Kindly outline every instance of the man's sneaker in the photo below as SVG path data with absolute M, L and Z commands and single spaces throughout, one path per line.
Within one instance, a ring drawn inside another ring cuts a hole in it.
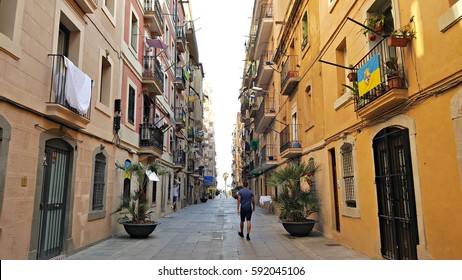
M 244 236 L 242 232 L 238 232 L 238 234 L 240 237 L 244 237 Z
M 250 240 L 250 237 L 248 233 L 246 236 L 247 241 L 248 240 Z

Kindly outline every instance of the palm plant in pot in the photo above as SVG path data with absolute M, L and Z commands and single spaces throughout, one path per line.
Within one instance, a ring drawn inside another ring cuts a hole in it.
M 299 164 L 295 163 L 290 163 L 283 168 L 274 172 L 270 177 L 268 181 L 269 185 L 277 187 L 279 191 L 275 202 L 279 210 L 279 217 L 284 227 L 289 234 L 295 236 L 307 236 L 312 230 L 316 221 L 309 218 L 310 215 L 319 211 L 320 207 L 320 201 L 316 190 L 313 186 L 315 173 L 318 171 L 318 167 L 313 163 L 302 163 Z M 304 189 L 303 181 L 309 186 Z
M 146 192 L 145 190 L 148 180 L 155 181 L 159 181 L 158 175 L 162 175 L 168 172 L 160 170 L 157 163 L 151 163 L 145 166 L 140 163 L 132 164 L 126 166 L 116 163 L 115 164 L 117 168 L 122 170 L 127 178 L 136 177 L 138 186 L 134 192 L 128 195 L 124 195 L 122 198 L 121 204 L 117 210 L 113 213 L 121 213 L 125 215 L 117 219 L 119 223 L 124 225 L 126 232 L 133 238 L 146 238 L 153 232 L 159 223 L 151 219 L 151 204 L 146 197 Z

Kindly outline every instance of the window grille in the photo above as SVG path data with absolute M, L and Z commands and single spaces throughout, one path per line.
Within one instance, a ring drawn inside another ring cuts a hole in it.
M 103 153 L 96 154 L 95 161 L 94 178 L 93 193 L 92 210 L 95 211 L 99 210 L 103 210 L 104 204 L 104 196 L 105 178 L 105 174 L 106 158 Z
M 348 143 L 343 145 L 341 149 L 342 156 L 343 174 L 344 185 L 345 199 L 346 206 L 356 208 L 356 196 L 355 189 L 354 174 L 354 170 L 352 152 L 352 145 Z

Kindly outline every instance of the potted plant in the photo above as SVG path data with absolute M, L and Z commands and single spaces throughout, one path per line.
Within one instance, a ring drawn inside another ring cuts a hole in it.
M 376 33 L 382 33 L 383 30 L 385 25 L 385 15 L 383 14 L 375 14 L 377 15 L 372 15 L 367 18 L 364 22 L 364 26 L 367 26 L 361 29 L 361 31 L 365 36 L 369 34 L 369 39 L 374 42 L 376 38 Z
M 390 35 L 387 40 L 388 46 L 401 47 L 406 47 L 411 39 L 416 38 L 415 35 L 416 34 L 415 29 L 411 27 L 410 23 L 408 23 L 400 28 L 393 31 Z
M 205 189 L 204 188 L 202 195 L 200 199 L 201 202 L 203 203 L 207 202 L 208 199 L 206 193 Z
M 386 61 L 385 64 L 387 68 L 387 89 L 396 88 L 402 88 L 403 86 L 403 79 L 401 74 L 399 70 L 399 66 L 397 62 L 397 57 L 393 57 L 389 59 L 391 60 Z
M 269 185 L 274 186 L 278 188 L 279 194 L 275 201 L 279 211 L 279 217 L 284 227 L 289 234 L 295 236 L 307 236 L 312 230 L 316 221 L 309 218 L 310 215 L 319 211 L 320 207 L 320 201 L 316 189 L 313 188 L 314 176 L 319 168 L 313 164 L 301 163 L 290 163 L 283 168 L 275 171 L 270 177 L 268 181 Z M 302 184 L 304 180 L 308 185 Z
M 158 181 L 157 175 L 162 175 L 167 172 L 160 170 L 157 163 L 151 163 L 146 166 L 142 165 L 140 162 L 126 166 L 121 165 L 116 162 L 115 164 L 117 168 L 123 170 L 126 176 L 130 178 L 133 176 L 137 178 L 137 189 L 131 194 L 122 197 L 121 205 L 119 207 L 114 213 L 124 213 L 124 215 L 118 219 L 119 223 L 124 225 L 124 228 L 131 238 L 146 238 L 153 232 L 159 223 L 151 219 L 150 214 L 152 213 L 151 208 L 151 204 L 146 197 L 145 188 L 148 179 L 149 180 Z
M 354 82 L 357 81 L 357 73 L 352 64 L 349 64 L 348 68 L 350 71 L 347 76 L 347 78 L 348 78 L 350 82 Z

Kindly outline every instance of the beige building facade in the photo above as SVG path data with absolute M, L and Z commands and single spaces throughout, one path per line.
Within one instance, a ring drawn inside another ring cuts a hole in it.
M 252 181 L 265 182 L 264 178 L 274 170 L 294 161 L 314 162 L 322 168 L 316 178 L 316 187 L 321 198 L 322 208 L 317 215 L 318 223 L 316 228 L 326 236 L 377 259 L 461 259 L 459 235 L 462 231 L 458 216 L 462 200 L 461 183 L 459 108 L 461 89 L 461 40 L 457 34 L 461 32 L 460 11 L 462 1 L 439 1 L 430 5 L 423 1 L 340 1 L 336 0 L 316 1 L 282 1 L 255 1 L 254 18 L 256 33 L 250 33 L 249 60 L 258 70 L 245 81 L 243 86 L 251 100 L 256 95 L 257 111 L 255 117 L 249 119 L 249 130 L 266 145 L 276 140 L 275 162 L 270 162 L 266 150 L 253 152 L 248 159 L 258 163 L 249 176 Z M 388 38 L 406 26 L 415 31 L 415 36 L 404 46 L 392 46 Z M 366 69 L 380 71 L 378 82 L 363 90 L 364 86 L 371 76 L 364 74 Z M 368 19 L 382 17 L 384 29 L 365 29 Z M 274 55 L 267 59 L 258 55 L 262 35 L 268 50 L 274 49 Z M 268 94 L 274 94 L 276 104 L 274 112 L 267 107 Z M 261 13 L 266 5 L 272 5 L 272 13 Z M 260 194 L 278 197 L 275 189 Z M 358 74 L 356 79 L 348 80 L 350 71 Z M 376 60 L 378 66 L 370 66 Z M 246 104 L 244 94 L 242 103 Z
M 187 11 L 191 9 L 178 1 L 146 1 L 84 0 L 28 1 L 0 1 L 0 247 L 0 259 L 43 259 L 60 258 L 122 232 L 124 227 L 117 223 L 118 215 L 112 214 L 120 205 L 122 195 L 130 192 L 135 187 L 135 179 L 128 178 L 116 168 L 115 163 L 121 164 L 157 162 L 170 172 L 158 182 L 150 182 L 147 188 L 147 195 L 152 202 L 153 220 L 170 213 L 174 187 L 180 183 L 180 207 L 188 207 L 188 180 L 193 181 L 194 170 L 188 175 L 187 158 L 179 156 L 175 153 L 181 138 L 186 140 L 182 149 L 196 144 L 195 138 L 188 142 L 185 126 L 175 125 L 183 120 L 183 116 L 175 116 L 175 107 L 183 105 L 178 97 L 190 94 L 184 91 L 185 85 L 178 87 L 176 71 L 192 73 L 189 61 L 189 56 L 195 56 L 194 68 L 202 67 L 199 61 L 194 28 L 186 25 L 192 20 Z M 200 69 L 194 77 L 188 76 L 188 83 L 200 85 L 203 75 Z M 187 119 L 201 121 L 201 102 L 196 107 L 197 115 Z M 186 45 L 186 41 L 195 46 L 192 55 Z M 194 86 L 194 90 L 202 96 L 202 88 Z M 177 55 L 186 57 L 178 64 Z M 165 45 L 152 47 L 153 42 Z

